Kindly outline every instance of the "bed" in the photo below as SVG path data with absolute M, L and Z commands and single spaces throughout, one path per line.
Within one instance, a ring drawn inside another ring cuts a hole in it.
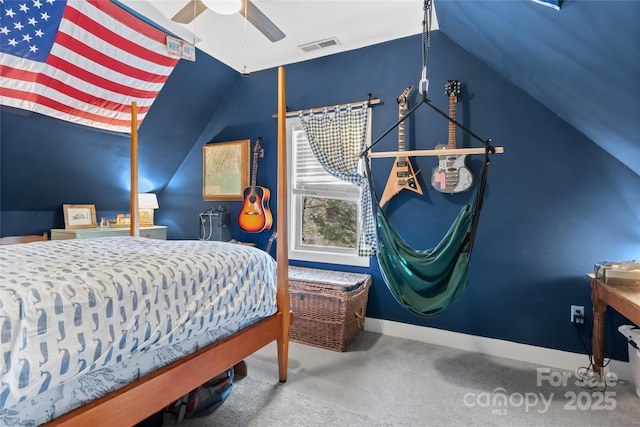
M 239 363 L 248 356 L 273 341 L 277 342 L 279 381 L 287 380 L 289 330 L 291 322 L 288 287 L 286 147 L 284 69 L 278 68 L 278 228 L 276 259 L 254 247 L 209 241 L 160 241 L 137 237 L 137 194 L 131 194 L 131 236 L 80 240 L 38 242 L 0 246 L 0 365 L 2 376 L 0 387 L 0 424 L 95 425 L 135 425 L 221 372 Z M 132 125 L 132 188 L 137 188 L 137 162 L 135 129 Z

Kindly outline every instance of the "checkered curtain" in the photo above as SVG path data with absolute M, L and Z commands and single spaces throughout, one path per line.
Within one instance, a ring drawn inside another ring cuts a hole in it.
M 335 107 L 335 111 L 329 112 L 326 106 L 321 113 L 305 115 L 301 110 L 299 116 L 313 152 L 320 163 L 327 172 L 344 181 L 349 182 L 361 188 L 361 231 L 358 244 L 358 255 L 368 257 L 376 254 L 377 246 L 377 238 L 375 224 L 375 219 L 372 207 L 371 194 L 368 181 L 361 166 L 361 159 L 356 155 L 365 149 L 369 108 L 367 101 L 361 107 L 354 108 L 349 104 L 344 108 Z

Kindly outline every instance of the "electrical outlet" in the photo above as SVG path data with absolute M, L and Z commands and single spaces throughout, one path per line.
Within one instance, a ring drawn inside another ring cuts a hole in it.
M 585 314 L 584 310 L 584 306 L 571 305 L 571 323 L 578 324 L 584 324 L 584 318 Z

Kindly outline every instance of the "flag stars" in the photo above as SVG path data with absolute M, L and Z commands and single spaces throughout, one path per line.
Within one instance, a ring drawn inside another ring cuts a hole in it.
M 0 41 L 2 54 L 8 54 L 41 62 L 46 61 L 46 53 L 50 50 L 55 38 L 56 31 L 47 29 L 54 23 L 60 23 L 67 1 L 49 0 L 0 0 Z

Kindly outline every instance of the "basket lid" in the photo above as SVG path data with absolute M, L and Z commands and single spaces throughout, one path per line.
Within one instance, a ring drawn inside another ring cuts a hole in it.
M 360 287 L 370 276 L 367 274 L 362 274 L 310 268 L 296 267 L 289 266 L 288 276 L 290 280 L 294 280 L 307 282 L 311 282 L 325 288 L 346 292 L 354 290 Z

